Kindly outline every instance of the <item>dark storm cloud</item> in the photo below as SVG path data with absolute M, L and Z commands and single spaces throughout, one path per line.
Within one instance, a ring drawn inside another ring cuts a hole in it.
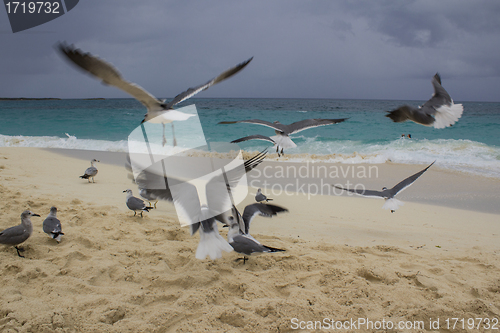
M 266 1 L 173 1 L 88 0 L 80 2 L 72 11 L 53 21 L 22 33 L 12 34 L 6 20 L 0 20 L 0 40 L 3 47 L 0 53 L 0 78 L 3 96 L 107 97 L 129 97 L 114 88 L 104 87 L 71 66 L 56 53 L 53 46 L 57 41 L 66 41 L 113 63 L 127 79 L 140 85 L 158 97 L 171 97 L 190 86 L 204 82 L 224 70 L 252 56 L 254 60 L 241 74 L 203 93 L 198 97 L 266 97 L 427 99 L 433 91 L 429 81 L 437 70 L 442 74 L 444 85 L 456 100 L 498 100 L 497 87 L 500 82 L 500 44 L 497 37 L 500 32 L 500 3 L 489 1 L 338 1 L 323 0 L 311 1 L 288 0 Z
M 385 0 L 387 1 L 375 1 L 349 2 L 342 5 L 343 9 L 364 17 L 369 22 L 369 26 L 389 37 L 391 41 L 399 45 L 416 47 L 429 46 L 436 46 L 441 43 L 445 43 L 449 39 L 453 40 L 461 38 L 465 34 L 498 34 L 500 30 L 500 24 L 498 24 L 498 15 L 500 11 L 500 3 L 491 1 L 409 1 Z

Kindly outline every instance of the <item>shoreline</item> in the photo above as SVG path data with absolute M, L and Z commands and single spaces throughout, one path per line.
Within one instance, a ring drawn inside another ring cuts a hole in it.
M 329 189 L 327 184 L 337 184 L 347 187 L 361 183 L 368 189 L 379 190 L 383 187 L 391 187 L 407 177 L 423 169 L 426 165 L 402 164 L 388 162 L 381 164 L 351 164 L 318 162 L 314 163 L 298 162 L 283 162 L 266 159 L 259 167 L 248 175 L 248 180 L 257 187 L 267 188 L 269 193 L 276 195 L 284 191 L 287 183 L 293 183 L 290 192 L 299 193 L 301 188 L 303 194 L 307 194 L 308 185 L 313 194 L 337 195 L 362 198 L 356 195 L 343 194 Z M 438 164 L 432 167 L 409 188 L 398 195 L 398 199 L 405 202 L 411 202 L 496 214 L 500 214 L 500 190 L 500 179 L 474 175 L 462 172 L 439 168 Z M 62 155 L 89 161 L 94 158 L 111 165 L 124 166 L 127 153 L 55 148 L 35 148 Z M 269 182 L 267 187 L 264 183 L 265 178 L 271 178 L 273 183 Z M 383 201 L 371 198 L 376 201 L 383 205 Z M 326 179 L 319 176 L 334 176 Z M 273 184 L 278 190 L 273 193 Z M 273 177 L 264 177 L 269 174 Z

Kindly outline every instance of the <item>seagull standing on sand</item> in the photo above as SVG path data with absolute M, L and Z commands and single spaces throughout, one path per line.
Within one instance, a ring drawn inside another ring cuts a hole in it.
M 123 190 L 124 194 L 125 192 L 127 193 L 126 204 L 129 209 L 134 211 L 134 216 L 136 216 L 137 211 L 141 211 L 140 212 L 141 217 L 143 217 L 143 212 L 149 212 L 150 209 L 154 208 L 150 206 L 146 206 L 144 201 L 136 197 L 134 197 L 131 189 Z
M 346 189 L 338 186 L 331 185 L 338 189 L 351 192 L 360 195 L 368 197 L 374 197 L 378 198 L 385 199 L 385 203 L 382 209 L 390 209 L 393 214 L 401 205 L 405 204 L 404 203 L 394 198 L 397 194 L 405 189 L 411 185 L 426 171 L 435 163 L 435 161 L 419 172 L 405 179 L 390 189 L 383 187 L 382 191 L 370 190 Z
M 442 87 L 440 75 L 437 72 L 432 79 L 432 83 L 434 88 L 434 92 L 430 100 L 417 108 L 407 105 L 400 106 L 398 109 L 392 111 L 388 111 L 387 117 L 391 118 L 394 122 L 405 122 L 407 119 L 426 126 L 432 126 L 435 128 L 439 129 L 451 126 L 462 116 L 463 110 L 462 104 L 455 104 L 446 90 Z
M 257 191 L 255 198 L 255 200 L 259 203 L 264 201 L 268 202 L 274 200 L 269 198 L 262 193 L 260 187 Z
M 272 217 L 282 212 L 287 212 L 288 210 L 282 207 L 275 205 L 259 203 L 255 203 L 245 207 L 243 217 L 233 205 L 233 215 L 237 218 L 232 218 L 229 226 L 229 230 L 227 235 L 229 244 L 232 246 L 235 252 L 243 254 L 245 256 L 236 260 L 243 260 L 245 264 L 247 257 L 253 254 L 280 252 L 286 251 L 284 250 L 263 245 L 250 235 L 249 230 L 251 221 L 258 215 L 266 217 Z
M 90 167 L 85 170 L 85 172 L 80 178 L 84 179 L 88 179 L 89 184 L 90 182 L 90 178 L 92 178 L 92 182 L 95 183 L 94 178 L 96 174 L 97 176 L 98 171 L 96 167 L 94 166 L 94 162 L 100 162 L 99 160 L 94 159 L 90 161 L 91 165 Z
M 40 215 L 34 213 L 26 209 L 21 215 L 21 224 L 13 227 L 8 228 L 0 232 L 0 244 L 9 245 L 13 245 L 15 248 L 19 257 L 25 257 L 19 253 L 24 251 L 24 249 L 17 246 L 27 240 L 31 235 L 33 231 L 33 227 L 30 218 L 32 216 L 36 216 L 40 217 Z
M 219 124 L 247 123 L 261 125 L 275 129 L 276 135 L 269 138 L 261 135 L 254 135 L 239 139 L 232 142 L 235 143 L 255 139 L 264 140 L 273 143 L 279 157 L 281 149 L 281 154 L 284 154 L 284 149 L 293 148 L 297 147 L 295 143 L 290 139 L 289 135 L 294 134 L 307 129 L 322 126 L 339 123 L 344 121 L 349 118 L 344 118 L 340 119 L 308 119 L 296 122 L 289 125 L 281 124 L 278 120 L 272 123 L 267 121 L 257 119 L 234 121 L 229 121 L 219 122 Z
M 161 123 L 163 126 L 163 145 L 166 145 L 165 130 L 165 123 L 172 123 L 173 141 L 173 146 L 178 145 L 175 138 L 173 121 L 183 121 L 195 115 L 174 110 L 173 106 L 186 100 L 200 92 L 207 89 L 211 86 L 228 78 L 242 70 L 253 58 L 253 57 L 222 73 L 216 77 L 201 85 L 189 89 L 179 94 L 171 101 L 167 103 L 163 100 L 158 99 L 136 84 L 126 81 L 115 67 L 109 63 L 99 58 L 88 53 L 84 53 L 79 49 L 60 43 L 59 50 L 64 54 L 75 64 L 87 72 L 101 80 L 105 84 L 113 86 L 126 92 L 143 104 L 147 108 L 147 112 L 142 122 Z
M 43 225 L 43 231 L 48 234 L 51 238 L 56 240 L 59 243 L 61 240 L 61 235 L 65 235 L 62 231 L 62 229 L 60 221 L 56 216 L 57 212 L 57 208 L 55 207 L 51 207 L 48 215 L 46 219 L 44 220 Z

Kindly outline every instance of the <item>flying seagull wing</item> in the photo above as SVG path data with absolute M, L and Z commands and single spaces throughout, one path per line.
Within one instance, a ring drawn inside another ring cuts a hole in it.
M 232 190 L 234 190 L 243 176 L 261 163 L 267 154 L 266 149 L 264 151 L 244 162 L 244 167 L 238 166 L 232 169 L 226 170 L 225 173 L 213 177 L 206 185 L 206 195 L 208 206 L 212 214 L 216 215 L 216 219 L 230 226 L 229 216 L 232 216 L 233 203 L 230 195 Z
M 242 70 L 253 58 L 253 57 L 241 63 L 234 67 L 227 70 L 218 76 L 212 79 L 204 84 L 189 89 L 177 95 L 173 100 L 166 104 L 167 109 L 171 108 L 175 105 L 195 95 L 200 92 L 209 88 L 209 87 L 230 77 Z
M 274 144 L 276 143 L 274 140 L 269 137 L 262 135 L 256 134 L 258 135 L 253 135 L 247 136 L 230 142 L 233 143 L 237 143 L 252 140 L 259 140 L 266 141 L 270 142 Z
M 266 126 L 282 132 L 286 132 L 286 125 L 280 124 L 281 123 L 275 124 L 267 121 L 256 119 L 252 119 L 250 120 L 230 121 L 225 121 L 217 123 L 220 124 L 226 124 L 245 123 L 256 124 Z
M 435 161 L 432 163 L 424 169 L 405 179 L 396 185 L 391 189 L 389 190 L 393 197 L 394 196 L 408 187 L 426 171 L 435 163 Z
M 431 99 L 422 105 L 422 111 L 428 114 L 434 115 L 441 106 L 446 105 L 452 105 L 452 100 L 450 96 L 444 88 L 442 88 L 440 74 L 436 73 L 432 80 L 432 83 L 434 88 L 434 92 Z
M 276 205 L 267 204 L 259 203 L 255 203 L 245 207 L 242 217 L 245 225 L 244 233 L 247 234 L 249 233 L 250 224 L 254 217 L 258 215 L 266 217 L 271 217 L 276 215 L 279 213 L 288 211 L 287 209 Z
M 384 192 L 384 191 L 369 190 L 353 189 L 349 189 L 343 188 L 335 185 L 331 185 L 338 189 L 351 192 L 359 195 L 368 197 L 385 198 L 386 196 Z
M 344 121 L 349 118 L 344 118 L 340 119 L 308 119 L 296 122 L 286 126 L 287 128 L 287 134 L 293 134 L 310 128 L 328 125 L 339 123 Z
M 71 61 L 85 71 L 101 80 L 104 84 L 113 86 L 126 92 L 142 103 L 148 110 L 163 110 L 162 102 L 153 96 L 141 87 L 140 86 L 125 80 L 117 69 L 111 64 L 89 53 L 85 53 L 71 45 L 69 46 L 64 43 L 59 43 L 58 46 L 59 50 Z

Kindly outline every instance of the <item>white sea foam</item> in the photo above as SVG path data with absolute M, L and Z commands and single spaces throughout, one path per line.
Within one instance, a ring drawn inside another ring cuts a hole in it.
M 471 173 L 491 177 L 500 178 L 500 148 L 469 140 L 438 139 L 434 140 L 421 140 L 397 139 L 389 142 L 377 143 L 369 143 L 358 141 L 345 140 L 331 141 L 318 141 L 314 138 L 304 138 L 306 142 L 298 143 L 298 148 L 285 151 L 285 156 L 278 159 L 276 154 L 270 155 L 280 161 L 300 162 L 307 161 L 311 162 L 318 161 L 330 163 L 358 164 L 363 163 L 378 164 L 388 162 L 407 164 L 429 164 L 436 160 L 436 165 L 442 168 Z
M 0 147 L 26 147 L 49 148 L 80 149 L 85 150 L 109 151 L 116 152 L 127 152 L 128 150 L 126 140 L 116 141 L 99 140 L 89 139 L 79 139 L 66 133 L 67 137 L 63 138 L 52 136 L 43 136 L 35 137 L 18 135 L 20 136 L 14 136 L 0 135 Z
M 437 139 L 433 140 L 397 139 L 389 142 L 371 143 L 350 140 L 322 141 L 316 138 L 294 137 L 304 139 L 306 142 L 299 143 L 297 148 L 285 151 L 285 155 L 279 158 L 271 149 L 268 158 L 280 161 L 299 162 L 307 161 L 314 162 L 355 164 L 364 163 L 377 164 L 389 162 L 408 164 L 429 164 L 437 159 L 436 167 L 466 172 L 500 179 L 500 148 L 469 140 Z M 84 139 L 79 139 L 68 134 L 66 138 L 47 136 L 37 137 L 0 135 L 0 147 L 25 147 L 58 148 L 121 152 L 128 152 L 127 140 L 115 141 Z M 263 146 L 258 148 L 245 149 L 246 157 L 261 150 Z

